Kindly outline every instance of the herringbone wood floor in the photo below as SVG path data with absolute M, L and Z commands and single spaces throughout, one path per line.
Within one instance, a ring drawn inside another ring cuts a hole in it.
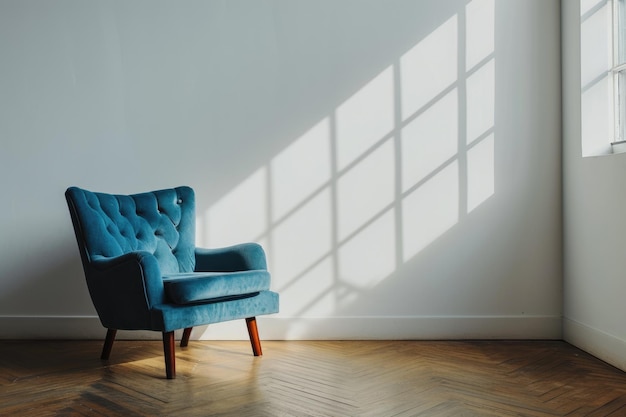
M 93 341 L 0 341 L 0 416 L 211 416 L 610 416 L 626 416 L 626 374 L 563 342 L 555 341 L 335 341 L 263 342 L 264 357 L 252 357 L 249 342 L 191 341 L 188 348 L 177 348 L 177 380 L 165 380 L 161 341 L 116 341 L 109 362 L 99 361 L 101 343 Z

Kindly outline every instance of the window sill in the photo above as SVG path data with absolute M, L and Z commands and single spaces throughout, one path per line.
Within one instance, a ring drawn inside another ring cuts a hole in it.
M 615 142 L 611 143 L 612 153 L 616 154 L 618 153 L 622 153 L 626 152 L 626 141 L 618 141 L 620 142 Z

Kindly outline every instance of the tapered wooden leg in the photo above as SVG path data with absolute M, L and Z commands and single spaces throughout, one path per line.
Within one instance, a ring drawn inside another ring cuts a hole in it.
M 165 362 L 166 371 L 166 375 L 167 379 L 174 379 L 176 375 L 175 364 L 175 337 L 174 330 L 170 332 L 163 332 L 163 342 Z
M 246 323 L 253 352 L 254 356 L 261 356 L 262 352 L 260 340 L 259 338 L 257 325 L 255 317 L 246 318 Z
M 117 330 L 115 329 L 108 329 L 104 345 L 102 350 L 101 357 L 102 360 L 107 360 L 109 359 L 113 344 L 116 336 Z
M 190 327 L 184 329 L 180 344 L 181 347 L 187 347 L 189 342 L 192 329 L 192 327 Z

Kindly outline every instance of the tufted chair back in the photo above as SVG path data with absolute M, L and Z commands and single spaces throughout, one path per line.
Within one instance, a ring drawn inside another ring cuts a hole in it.
M 195 271 L 195 198 L 193 190 L 188 187 L 182 187 L 132 195 L 115 195 L 92 192 L 75 187 L 70 187 L 66 194 L 84 265 L 88 265 L 92 259 L 116 257 L 132 251 L 145 251 L 154 255 L 163 274 L 173 274 Z

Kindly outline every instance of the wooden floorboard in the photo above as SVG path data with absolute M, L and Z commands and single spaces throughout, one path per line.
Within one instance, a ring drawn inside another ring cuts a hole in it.
M 0 341 L 0 415 L 15 416 L 365 416 L 626 416 L 626 374 L 564 342 L 558 341 L 263 341 L 263 357 L 253 357 L 248 341 L 191 341 L 186 348 L 177 347 L 177 379 L 166 380 L 161 341 L 116 341 L 109 361 L 99 360 L 101 341 Z

